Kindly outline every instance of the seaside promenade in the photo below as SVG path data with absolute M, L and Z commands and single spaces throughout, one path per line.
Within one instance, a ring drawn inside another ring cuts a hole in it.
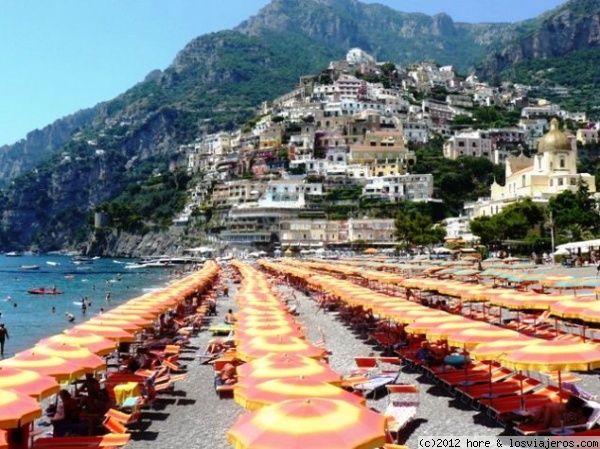
M 191 339 L 191 345 L 183 351 L 181 361 L 187 364 L 188 372 L 187 378 L 177 383 L 174 394 L 160 394 L 154 410 L 143 411 L 142 419 L 126 447 L 130 449 L 163 448 L 172 447 L 224 449 L 232 446 L 226 441 L 226 433 L 245 410 L 232 399 L 219 399 L 214 390 L 214 371 L 211 365 L 201 365 L 195 357 L 196 350 L 203 351 L 212 336 L 204 330 Z M 420 385 L 420 406 L 416 417 L 403 432 L 402 442 L 412 448 L 417 448 L 417 438 L 427 436 L 473 436 L 490 437 L 504 435 L 507 431 L 481 411 L 476 411 L 421 374 L 408 371 L 403 368 L 398 381 Z M 353 357 L 373 354 L 373 347 L 358 338 L 332 314 L 319 310 L 315 301 L 286 285 L 277 285 L 284 295 L 294 294 L 299 301 L 298 321 L 303 325 L 307 339 L 314 342 L 322 339 L 320 329 L 326 330 L 326 346 L 331 353 L 330 360 L 331 368 L 343 374 L 348 374 L 355 366 Z M 222 322 L 227 309 L 237 307 L 235 303 L 236 286 L 230 278 L 225 281 L 229 288 L 229 296 L 218 298 L 218 315 L 212 318 L 213 323 Z M 596 267 L 569 268 L 545 266 L 538 268 L 552 274 L 565 274 L 578 277 L 595 276 Z M 581 373 L 578 385 L 592 392 L 598 392 L 598 375 L 593 373 L 587 374 Z M 368 406 L 383 412 L 389 400 L 384 397 L 377 400 L 368 400 Z

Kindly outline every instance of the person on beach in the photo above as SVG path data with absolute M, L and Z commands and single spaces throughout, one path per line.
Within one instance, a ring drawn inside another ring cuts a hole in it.
M 235 359 L 231 360 L 233 361 L 227 363 L 224 365 L 216 379 L 217 385 L 232 385 L 236 383 L 238 379 L 237 376 L 237 371 L 235 363 Z
M 58 392 L 59 399 L 55 413 L 49 418 L 54 427 L 53 432 L 53 437 L 60 437 L 69 434 L 78 434 L 77 429 L 79 422 L 79 407 L 77 402 L 67 390 L 63 389 Z
M 0 356 L 4 358 L 4 351 L 5 341 L 9 339 L 9 335 L 4 323 L 0 323 Z
M 229 309 L 228 312 L 225 317 L 225 323 L 228 324 L 233 325 L 237 320 L 235 317 L 235 316 L 232 309 Z

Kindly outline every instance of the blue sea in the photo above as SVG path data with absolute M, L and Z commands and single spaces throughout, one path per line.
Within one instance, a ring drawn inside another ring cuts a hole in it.
M 125 264 L 130 260 L 116 259 L 95 259 L 90 263 L 75 265 L 68 256 L 44 255 L 13 257 L 0 255 L 0 322 L 5 323 L 10 338 L 5 344 L 5 357 L 32 347 L 41 339 L 61 332 L 65 329 L 93 317 L 99 313 L 101 307 L 106 311 L 130 299 L 165 286 L 173 279 L 174 268 L 155 268 L 125 269 Z M 55 295 L 39 295 L 29 294 L 27 290 L 42 287 L 50 290 L 54 286 L 65 294 Z M 87 296 L 92 303 L 84 315 L 81 308 L 82 298 Z M 69 323 L 65 316 L 69 311 L 77 317 L 74 323 Z M 39 269 L 22 269 L 22 265 L 38 265 Z M 110 302 L 105 298 L 110 291 Z

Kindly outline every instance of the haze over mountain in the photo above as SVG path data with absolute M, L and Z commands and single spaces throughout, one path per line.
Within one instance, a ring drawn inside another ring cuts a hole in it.
M 330 61 L 343 58 L 350 47 L 360 47 L 382 61 L 404 65 L 425 60 L 454 65 L 462 74 L 476 69 L 484 77 L 509 77 L 516 66 L 535 58 L 566 58 L 575 52 L 597 52 L 600 2 L 591 0 L 572 0 L 536 19 L 514 24 L 476 24 L 456 23 L 446 13 L 433 16 L 402 13 L 377 4 L 365 4 L 355 0 L 275 0 L 233 30 L 208 34 L 194 39 L 178 53 L 170 67 L 150 73 L 144 80 L 114 99 L 60 120 L 27 136 L 23 142 L 0 148 L 0 180 L 12 186 L 0 200 L 1 223 L 0 246 L 27 247 L 34 243 L 43 249 L 54 249 L 75 243 L 77 230 L 86 228 L 90 208 L 113 198 L 133 183 L 143 180 L 157 170 L 163 170 L 183 156 L 177 151 L 180 144 L 191 142 L 198 136 L 221 129 L 232 130 L 252 117 L 260 103 L 292 90 L 300 75 L 317 73 L 326 68 Z

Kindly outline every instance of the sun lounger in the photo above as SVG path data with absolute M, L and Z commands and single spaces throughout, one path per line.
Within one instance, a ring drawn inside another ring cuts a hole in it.
M 391 432 L 396 434 L 404 428 L 408 423 L 414 419 L 418 410 L 420 403 L 418 386 L 407 384 L 394 384 L 392 385 L 387 385 L 388 395 L 389 401 L 387 406 L 383 413 L 386 418 L 386 428 Z
M 590 430 L 597 422 L 600 418 L 600 403 L 592 401 L 586 401 L 585 406 L 591 408 L 591 412 L 586 422 L 583 423 L 558 427 L 548 428 L 542 425 L 536 424 L 526 424 L 514 427 L 514 430 L 518 433 L 527 436 L 546 434 L 563 435 L 570 435 L 577 430 Z
M 550 386 L 546 386 L 532 393 L 507 397 L 495 398 L 483 398 L 479 400 L 482 405 L 487 407 L 490 413 L 494 414 L 501 420 L 503 415 L 513 412 L 516 410 L 527 409 L 544 405 L 547 402 L 560 400 L 559 391 L 557 387 Z
M 495 398 L 530 393 L 541 385 L 541 381 L 518 374 L 509 378 L 490 385 L 474 385 L 469 388 L 465 388 L 461 386 L 457 387 L 456 391 L 472 401 L 477 406 L 481 404 L 477 400 L 488 398 Z

